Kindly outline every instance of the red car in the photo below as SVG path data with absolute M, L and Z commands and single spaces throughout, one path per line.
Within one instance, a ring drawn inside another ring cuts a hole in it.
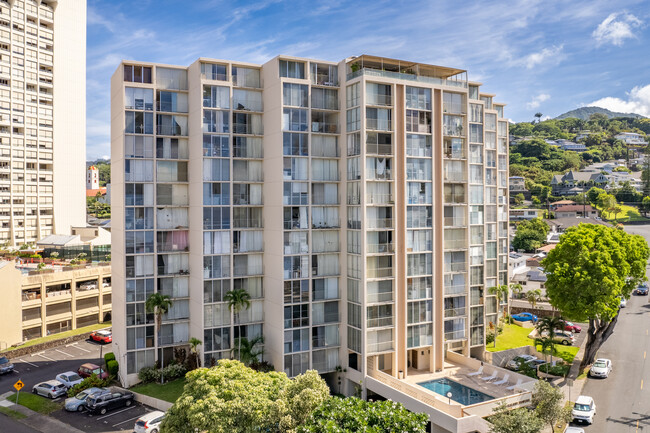
M 108 377 L 108 373 L 104 371 L 101 367 L 91 363 L 82 364 L 78 370 L 79 375 L 84 378 L 89 377 L 93 374 L 97 375 L 101 379 L 105 379 Z
M 580 333 L 581 331 L 581 327 L 571 322 L 567 321 L 564 322 L 565 325 L 564 330 L 566 331 L 570 331 L 576 333 Z
M 112 334 L 110 331 L 102 330 L 98 330 L 100 331 L 95 331 L 90 334 L 90 338 L 95 341 L 97 342 L 104 343 L 111 343 L 112 341 Z

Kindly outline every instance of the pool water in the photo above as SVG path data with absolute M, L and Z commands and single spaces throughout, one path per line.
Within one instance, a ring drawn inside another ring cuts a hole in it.
M 496 398 L 446 378 L 439 379 L 418 383 L 420 386 L 446 397 L 448 392 L 452 393 L 451 401 L 452 400 L 463 405 L 471 405 L 494 399 Z

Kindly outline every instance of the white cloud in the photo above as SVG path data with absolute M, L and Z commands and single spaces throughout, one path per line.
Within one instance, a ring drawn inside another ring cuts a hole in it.
M 530 54 L 522 59 L 520 63 L 522 63 L 527 69 L 531 69 L 539 65 L 550 64 L 554 65 L 559 63 L 565 56 L 563 52 L 564 45 L 562 45 L 545 48 L 538 52 Z
M 650 117 L 650 84 L 641 87 L 641 86 L 634 87 L 631 91 L 627 93 L 627 98 L 623 99 L 615 97 L 608 97 L 602 98 L 589 104 L 588 105 L 606 108 L 612 111 L 627 113 L 633 113 L 640 114 L 647 117 Z
M 592 34 L 596 41 L 598 46 L 605 44 L 610 43 L 616 46 L 621 46 L 625 39 L 636 38 L 633 30 L 642 26 L 643 22 L 635 16 L 628 13 L 623 12 L 621 13 L 612 13 L 599 24 Z
M 541 104 L 541 103 L 550 99 L 550 95 L 544 93 L 540 93 L 532 98 L 532 100 L 525 105 L 529 109 L 534 109 L 538 108 Z

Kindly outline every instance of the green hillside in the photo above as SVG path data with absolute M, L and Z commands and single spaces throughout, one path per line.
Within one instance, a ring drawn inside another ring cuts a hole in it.
M 607 109 L 599 107 L 591 106 L 586 107 L 581 107 L 567 112 L 556 117 L 555 119 L 577 118 L 583 120 L 589 120 L 590 116 L 597 113 L 605 114 L 609 118 L 625 117 L 638 119 L 646 117 L 633 113 L 627 113 L 613 112 Z

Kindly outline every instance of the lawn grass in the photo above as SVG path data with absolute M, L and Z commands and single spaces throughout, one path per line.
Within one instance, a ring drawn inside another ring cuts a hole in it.
M 106 328 L 111 326 L 111 322 L 105 322 L 101 323 L 60 333 L 50 335 L 43 337 L 30 340 L 21 345 L 7 349 L 7 352 L 17 349 L 27 347 L 46 342 L 65 338 L 86 333 L 89 333 L 95 330 Z
M 525 328 L 512 324 L 504 324 L 502 333 L 497 338 L 495 348 L 493 343 L 487 345 L 485 350 L 492 352 L 516 348 L 524 346 L 535 346 L 535 341 L 527 337 L 534 330 L 530 328 Z M 554 356 L 562 358 L 567 363 L 572 363 L 579 349 L 577 346 L 564 346 L 557 342 L 554 347 Z M 536 349 L 541 352 L 541 346 L 537 345 Z
M 641 215 L 636 207 L 620 204 L 618 205 L 622 211 L 616 215 L 612 212 L 608 212 L 599 208 L 602 218 L 610 221 L 611 222 L 621 222 L 644 221 L 649 220 Z
M 173 381 L 165 383 L 163 386 L 158 383 L 152 383 L 137 385 L 131 388 L 130 391 L 142 394 L 169 402 L 174 403 L 180 396 L 182 394 L 185 383 L 185 378 L 180 378 Z
M 27 392 L 24 392 L 19 395 L 18 403 L 36 412 L 47 415 L 61 408 L 62 404 L 57 403 L 47 398 Z M 15 403 L 16 399 L 16 394 L 8 396 L 8 400 Z
M 18 420 L 26 418 L 27 416 L 15 410 L 0 406 L 0 413 L 1 413 L 14 419 Z

